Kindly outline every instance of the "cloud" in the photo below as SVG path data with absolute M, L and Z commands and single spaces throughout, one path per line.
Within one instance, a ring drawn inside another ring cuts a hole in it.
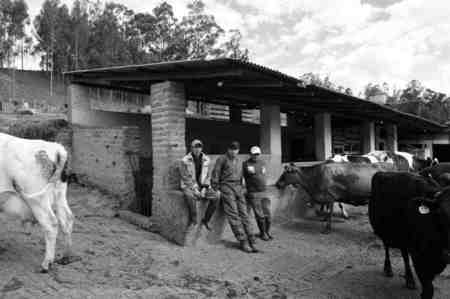
M 360 90 L 369 82 L 387 82 L 402 88 L 410 79 L 418 79 L 431 88 L 450 93 L 449 77 L 450 53 L 450 36 L 445 33 L 450 31 L 450 22 L 448 18 L 450 7 L 445 1 L 439 0 L 433 1 L 432 7 L 426 0 L 397 1 L 385 2 L 380 5 L 373 5 L 374 1 L 361 3 L 353 0 L 343 1 L 318 1 L 314 2 L 303 1 L 300 9 L 307 13 L 295 24 L 289 37 L 281 36 L 278 39 L 281 45 L 290 40 L 289 50 L 279 62 L 272 59 L 278 55 L 273 54 L 267 62 L 273 67 L 297 76 L 306 72 L 315 72 L 329 76 L 339 84 L 349 86 L 355 90 Z M 269 52 L 275 50 L 268 47 L 259 49 L 260 52 Z M 264 63 L 264 59 L 257 61 Z

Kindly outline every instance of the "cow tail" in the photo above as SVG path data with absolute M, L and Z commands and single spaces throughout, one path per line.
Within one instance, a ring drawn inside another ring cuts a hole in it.
M 56 158 L 54 163 L 55 165 L 55 170 L 52 176 L 49 181 L 50 182 L 55 182 L 59 181 L 66 182 L 68 175 L 67 177 L 68 158 L 67 151 L 61 146 L 62 147 L 58 149 L 56 153 Z

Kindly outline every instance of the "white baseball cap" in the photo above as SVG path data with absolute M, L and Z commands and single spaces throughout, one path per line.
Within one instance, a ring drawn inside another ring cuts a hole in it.
M 251 146 L 250 153 L 253 154 L 261 154 L 261 149 L 257 146 L 253 146 L 252 148 Z

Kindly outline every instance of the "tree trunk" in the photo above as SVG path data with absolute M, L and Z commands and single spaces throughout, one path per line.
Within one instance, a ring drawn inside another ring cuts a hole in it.
M 22 38 L 21 45 L 21 69 L 23 72 L 24 68 L 24 42 Z

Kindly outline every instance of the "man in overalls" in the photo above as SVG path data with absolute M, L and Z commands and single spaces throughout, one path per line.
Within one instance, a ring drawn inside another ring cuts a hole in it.
M 245 252 L 249 253 L 258 251 L 255 247 L 255 238 L 252 233 L 250 223 L 247 212 L 247 207 L 243 192 L 243 179 L 242 162 L 238 159 L 239 147 L 239 143 L 235 141 L 230 144 L 226 154 L 218 158 L 212 172 L 211 180 L 212 188 L 219 192 L 224 207 L 224 211 L 233 232 L 236 238 L 240 243 L 240 248 Z
M 253 209 L 255 217 L 260 233 L 259 237 L 265 241 L 272 239 L 271 235 L 269 233 L 271 222 L 270 200 L 265 193 L 266 189 L 266 167 L 264 161 L 260 158 L 261 150 L 258 146 L 253 146 L 250 150 L 250 158 L 242 164 L 247 192 L 246 197 L 247 197 L 249 210 Z

